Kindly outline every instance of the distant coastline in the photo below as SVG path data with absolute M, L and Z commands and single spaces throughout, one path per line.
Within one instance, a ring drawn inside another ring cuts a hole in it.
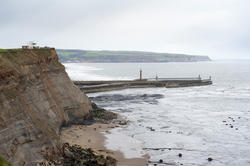
M 138 62 L 145 63 L 151 63 L 172 62 L 194 62 L 207 61 L 211 61 L 211 59 L 207 56 L 200 56 L 183 54 L 165 53 L 146 52 L 138 51 L 95 51 L 83 50 L 63 49 L 56 49 L 57 53 L 61 62 L 64 63 L 71 63 L 69 62 L 80 63 L 82 62 L 87 63 L 140 63 Z

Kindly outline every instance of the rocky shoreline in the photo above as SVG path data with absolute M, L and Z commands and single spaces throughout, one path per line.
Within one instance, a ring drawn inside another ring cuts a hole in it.
M 63 143 L 60 147 L 54 148 L 46 148 L 43 152 L 42 150 L 43 155 L 46 160 L 41 163 L 37 164 L 40 166 L 73 166 L 71 165 L 78 166 L 87 166 L 85 165 L 92 166 L 116 166 L 116 159 L 113 158 L 109 156 L 105 156 L 96 154 L 92 149 L 88 148 L 84 149 L 78 145 L 70 145 L 67 143 Z
M 90 116 L 89 120 L 85 121 L 85 124 L 77 125 L 72 125 L 62 128 L 61 133 L 61 140 L 63 144 L 69 144 L 69 146 L 78 147 L 85 149 L 90 149 L 98 156 L 93 156 L 92 160 L 96 158 L 99 159 L 102 155 L 101 161 L 105 161 L 106 166 L 111 166 L 115 165 L 122 166 L 128 165 L 133 166 L 145 166 L 148 161 L 148 156 L 141 158 L 135 158 L 129 159 L 125 158 L 123 154 L 119 151 L 111 151 L 105 147 L 105 143 L 106 137 L 105 139 L 104 133 L 109 134 L 111 129 L 118 127 L 125 127 L 128 123 L 128 121 L 122 118 L 115 113 L 106 110 L 97 106 L 96 104 L 92 103 L 93 110 L 90 112 Z M 103 166 L 97 162 L 95 166 Z
M 141 158 L 126 159 L 120 151 L 114 151 L 108 150 L 104 145 L 105 139 L 104 133 L 109 133 L 112 128 L 119 127 L 123 127 L 127 125 L 128 121 L 120 117 L 118 114 L 111 112 L 99 107 L 94 103 L 92 103 L 92 111 L 90 111 L 90 115 L 88 120 L 82 122 L 82 124 L 67 124 L 67 126 L 62 126 L 60 133 L 60 142 L 57 146 L 53 147 L 45 147 L 41 152 L 45 160 L 37 163 L 38 166 L 103 166 L 120 166 L 124 165 L 139 166 L 145 166 L 148 161 L 148 156 Z

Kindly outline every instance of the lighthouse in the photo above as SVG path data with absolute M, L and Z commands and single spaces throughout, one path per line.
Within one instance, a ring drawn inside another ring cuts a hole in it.
M 140 80 L 142 80 L 142 70 L 140 68 Z

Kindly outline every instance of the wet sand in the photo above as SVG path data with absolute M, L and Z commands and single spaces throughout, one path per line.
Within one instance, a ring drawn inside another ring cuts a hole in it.
M 103 132 L 107 132 L 108 133 L 110 129 L 111 129 L 118 126 L 117 124 L 111 123 L 112 124 L 94 123 L 96 124 L 88 125 L 74 125 L 70 127 L 64 128 L 62 129 L 61 134 L 61 138 L 62 142 L 67 142 L 72 145 L 75 144 L 79 145 L 84 148 L 91 148 L 98 153 L 106 156 L 107 155 L 114 157 L 118 161 L 117 165 L 120 166 L 143 166 L 147 165 L 149 157 L 146 155 L 141 158 L 135 158 L 129 159 L 125 158 L 123 154 L 119 151 L 113 151 L 109 150 L 104 146 L 106 137 L 105 137 Z

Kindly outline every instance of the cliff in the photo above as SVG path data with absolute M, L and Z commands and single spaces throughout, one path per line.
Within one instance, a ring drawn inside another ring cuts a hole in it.
M 91 106 L 90 102 L 86 96 L 77 88 L 72 83 L 67 74 L 63 65 L 58 61 L 58 57 L 55 49 L 51 48 L 42 48 L 40 49 L 18 49 L 6 50 L 0 49 L 0 155 L 14 166 L 35 165 L 44 159 L 40 152 L 47 147 L 56 146 L 59 142 L 59 132 L 62 125 L 69 123 L 76 123 L 81 122 L 88 117 Z
M 64 63 L 67 62 L 74 62 L 95 63 L 119 63 L 132 62 L 130 63 L 137 62 L 142 62 L 147 63 L 154 62 L 158 63 L 163 62 L 190 62 L 207 61 L 211 61 L 211 59 L 207 56 L 198 56 L 182 54 L 162 53 L 147 52 L 135 51 L 99 51 L 77 50 L 70 50 L 58 49 L 57 52 L 59 56 L 60 61 Z

